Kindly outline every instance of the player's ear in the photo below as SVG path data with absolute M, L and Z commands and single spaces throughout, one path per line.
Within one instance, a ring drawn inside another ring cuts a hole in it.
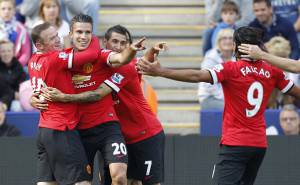
M 103 44 L 106 45 L 107 45 L 108 42 L 106 38 L 103 38 Z

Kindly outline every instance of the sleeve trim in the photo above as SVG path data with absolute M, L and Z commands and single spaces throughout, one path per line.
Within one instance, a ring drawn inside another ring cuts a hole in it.
M 73 60 L 73 50 L 69 53 L 68 62 L 68 69 L 71 69 L 72 68 Z
M 293 87 L 294 84 L 290 79 L 289 82 L 281 91 L 282 93 L 286 93 L 287 92 Z
M 115 91 L 115 92 L 119 92 L 120 90 L 120 88 L 112 82 L 108 80 L 106 80 L 103 82 Z
M 213 80 L 213 84 L 217 84 L 218 82 L 218 80 L 217 75 L 215 71 L 211 69 L 205 69 L 209 71 L 211 75 Z

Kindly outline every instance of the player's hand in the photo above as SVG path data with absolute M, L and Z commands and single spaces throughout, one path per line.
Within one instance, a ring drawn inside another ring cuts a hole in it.
M 130 47 L 132 50 L 137 51 L 141 51 L 146 49 L 144 45 L 144 41 L 146 40 L 146 37 L 142 37 L 144 38 L 138 40 L 138 41 L 131 44 Z
M 158 60 L 156 58 L 154 62 L 150 62 L 148 61 L 143 57 L 142 57 L 137 64 L 137 68 L 139 73 L 144 75 L 157 76 L 158 76 L 159 72 L 161 68 L 161 66 Z
M 59 90 L 55 88 L 51 87 L 47 87 L 42 89 L 41 88 L 42 93 L 42 97 L 43 95 L 44 97 L 47 101 L 56 102 L 63 102 L 64 100 L 64 96 L 66 95 Z
M 257 45 L 247 44 L 242 44 L 238 46 L 238 48 L 239 52 L 245 53 L 244 54 L 240 56 L 242 57 L 256 59 L 256 60 L 261 59 L 261 56 L 263 52 Z
M 30 99 L 30 102 L 31 106 L 41 111 L 44 111 L 48 109 L 48 104 L 44 98 L 38 94 L 37 93 L 33 93 L 33 94 Z
M 158 52 L 162 51 L 166 51 L 168 48 L 167 44 L 165 43 L 167 42 L 159 42 L 157 43 L 153 46 L 153 49 Z

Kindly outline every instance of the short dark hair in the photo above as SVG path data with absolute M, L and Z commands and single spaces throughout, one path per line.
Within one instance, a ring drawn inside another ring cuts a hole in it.
M 235 31 L 233 37 L 234 41 L 236 45 L 235 52 L 236 57 L 239 58 L 242 53 L 238 51 L 238 46 L 242 44 L 252 44 L 257 45 L 262 49 L 265 51 L 266 51 L 263 41 L 264 33 L 262 29 L 246 26 L 242 27 L 241 27 L 236 30 Z
M 43 40 L 40 35 L 41 35 L 41 32 L 47 29 L 52 26 L 50 23 L 46 22 L 41 24 L 40 24 L 36 26 L 32 29 L 31 36 L 33 42 L 35 45 L 38 41 L 43 42 Z
M 77 15 L 72 18 L 70 24 L 70 31 L 74 30 L 73 29 L 73 26 L 74 24 L 79 22 L 80 23 L 90 23 L 93 29 L 93 20 L 91 16 L 84 14 L 81 13 Z
M 113 32 L 118 33 L 122 35 L 126 36 L 127 42 L 128 40 L 131 45 L 132 41 L 132 37 L 130 33 L 127 28 L 123 27 L 125 26 L 118 25 L 116 25 L 111 27 L 106 31 L 105 35 L 105 39 L 108 40 L 110 39 Z
M 272 7 L 271 1 L 269 0 L 253 0 L 253 4 L 258 3 L 265 2 L 268 7 Z
M 232 1 L 228 0 L 224 1 L 224 2 L 222 6 L 221 11 L 222 12 L 227 12 L 232 11 L 239 15 L 239 9 L 236 3 Z

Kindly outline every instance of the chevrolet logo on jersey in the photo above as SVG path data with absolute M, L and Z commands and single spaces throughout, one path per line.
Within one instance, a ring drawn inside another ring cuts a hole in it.
M 86 63 L 88 64 L 84 64 L 83 67 L 83 71 L 86 73 L 91 73 L 93 70 L 93 65 L 90 63 Z
M 122 75 L 118 73 L 114 73 L 112 77 L 111 78 L 114 83 L 121 84 L 121 82 L 124 78 L 124 76 L 122 76 Z
M 89 81 L 91 78 L 90 74 L 89 76 L 81 75 L 73 75 L 72 78 L 72 82 L 75 84 L 81 84 L 86 81 Z

